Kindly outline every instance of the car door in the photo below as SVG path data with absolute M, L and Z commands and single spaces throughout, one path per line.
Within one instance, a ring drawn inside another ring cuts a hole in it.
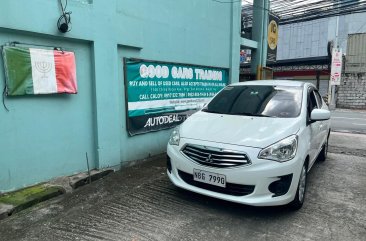
M 320 122 L 318 121 L 314 122 L 310 120 L 311 113 L 314 109 L 318 108 L 318 106 L 316 98 L 313 87 L 310 87 L 308 90 L 307 112 L 307 128 L 309 128 L 310 136 L 310 149 L 309 153 L 310 157 L 310 165 L 311 167 L 317 156 L 320 143 L 320 137 L 321 139 L 320 130 Z

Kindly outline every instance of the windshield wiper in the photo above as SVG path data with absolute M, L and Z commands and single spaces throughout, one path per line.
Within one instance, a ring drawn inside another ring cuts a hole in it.
M 275 119 L 275 116 L 270 116 L 262 114 L 256 113 L 241 112 L 239 113 L 232 113 L 232 115 L 237 115 L 250 116 L 265 117 L 274 117 Z
M 206 109 L 202 109 L 201 111 L 209 113 L 213 113 L 222 114 L 221 112 L 210 110 Z

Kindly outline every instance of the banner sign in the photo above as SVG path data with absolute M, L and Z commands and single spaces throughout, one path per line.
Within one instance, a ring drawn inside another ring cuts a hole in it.
M 184 121 L 187 117 L 201 108 L 219 91 L 228 84 L 228 69 L 181 64 L 159 62 L 124 58 L 125 87 L 127 99 L 127 121 L 128 131 L 131 136 L 144 133 L 175 127 Z
M 30 48 L 11 46 L 4 46 L 2 50 L 6 80 L 6 92 L 8 96 L 25 95 L 52 94 L 61 93 L 76 94 L 77 90 L 76 69 L 74 52 L 70 52 L 55 50 Z
M 331 85 L 340 85 L 341 80 L 342 64 L 342 51 L 341 49 L 333 48 L 332 52 L 332 56 L 331 73 Z
M 277 53 L 278 37 L 278 28 L 279 18 L 272 14 L 269 14 L 268 34 L 268 41 L 267 56 L 267 60 L 269 63 L 272 62 L 276 62 Z

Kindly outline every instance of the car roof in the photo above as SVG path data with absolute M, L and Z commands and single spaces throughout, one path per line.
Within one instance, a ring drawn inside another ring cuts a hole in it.
M 284 80 L 258 80 L 254 81 L 250 81 L 235 83 L 231 84 L 231 86 L 244 85 L 260 85 L 277 86 L 275 85 L 284 86 L 303 87 L 306 84 L 310 86 L 315 87 L 313 84 L 300 81 Z

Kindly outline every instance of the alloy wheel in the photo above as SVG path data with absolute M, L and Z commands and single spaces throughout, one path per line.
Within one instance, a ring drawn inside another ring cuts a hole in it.
M 298 194 L 299 200 L 301 203 L 304 201 L 305 192 L 306 184 L 306 169 L 305 164 L 303 167 L 300 175 L 299 186 Z
M 328 150 L 328 139 L 327 139 L 324 146 L 324 159 L 326 159 Z

